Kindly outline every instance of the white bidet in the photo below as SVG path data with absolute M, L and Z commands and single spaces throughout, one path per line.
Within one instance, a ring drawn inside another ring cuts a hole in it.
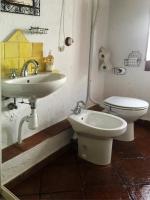
M 100 165 L 106 165 L 111 163 L 112 146 L 113 142 L 113 138 L 117 137 L 123 134 L 126 130 L 127 125 L 126 121 L 116 116 L 111 115 L 106 113 L 93 111 L 89 110 L 84 110 L 79 114 L 74 114 L 70 115 L 68 119 L 77 135 L 78 135 L 78 153 L 80 157 L 95 164 Z

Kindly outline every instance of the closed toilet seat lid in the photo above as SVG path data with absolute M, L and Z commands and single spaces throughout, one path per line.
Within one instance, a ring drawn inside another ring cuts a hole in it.
M 111 97 L 110 97 L 104 100 L 104 105 L 113 106 L 111 107 L 116 107 L 124 109 L 140 110 L 147 109 L 149 107 L 149 103 L 143 100 L 134 98 L 126 97 L 113 96 Z

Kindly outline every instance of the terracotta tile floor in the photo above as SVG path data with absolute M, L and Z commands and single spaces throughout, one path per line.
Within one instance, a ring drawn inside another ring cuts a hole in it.
M 81 199 L 95 200 L 150 200 L 150 128 L 146 127 L 145 128 L 139 125 L 135 125 L 135 135 L 136 137 L 134 142 L 124 142 L 114 141 L 113 147 L 112 160 L 112 164 L 108 166 L 97 166 L 85 161 L 78 158 L 77 153 L 77 146 L 74 144 L 71 145 L 69 150 L 61 156 L 56 159 L 47 166 L 41 170 L 13 188 L 11 188 L 11 191 L 22 200 L 83 200 Z

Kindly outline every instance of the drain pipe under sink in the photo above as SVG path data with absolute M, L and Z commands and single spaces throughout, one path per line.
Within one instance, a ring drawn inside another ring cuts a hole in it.
M 30 116 L 26 116 L 21 119 L 18 130 L 18 144 L 21 144 L 22 142 L 22 127 L 24 122 L 27 122 L 28 124 L 28 128 L 31 130 L 35 130 L 38 126 L 38 118 L 36 108 L 36 100 L 30 100 L 31 113 Z

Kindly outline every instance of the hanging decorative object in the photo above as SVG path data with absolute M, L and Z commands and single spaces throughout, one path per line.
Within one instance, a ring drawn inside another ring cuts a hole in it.
M 6 12 L 20 14 L 31 15 L 36 16 L 40 16 L 40 0 L 1 0 L 1 10 L 2 12 Z
M 65 0 L 62 0 L 61 11 L 60 19 L 59 32 L 58 47 L 58 49 L 61 53 L 62 52 L 65 50 L 65 46 L 64 42 L 65 38 L 65 33 L 64 20 L 65 6 Z
M 71 46 L 74 42 L 73 38 L 69 37 L 66 37 L 65 40 L 65 45 L 67 46 Z
M 73 13 L 72 20 L 72 33 L 70 34 L 71 35 L 66 37 L 64 43 L 65 41 L 65 45 L 69 47 L 70 46 L 74 43 L 74 38 L 73 40 L 74 36 L 73 37 L 74 33 L 74 25 L 75 11 L 76 6 L 75 5 L 75 1 L 73 0 L 72 9 L 73 9 L 72 12 Z
M 74 43 L 73 34 L 74 21 L 75 9 L 75 1 L 73 0 L 73 10 L 72 14 L 73 12 L 72 23 L 72 32 L 71 36 L 66 36 L 65 27 L 65 0 L 62 0 L 61 12 L 60 19 L 59 34 L 58 45 L 58 49 L 61 53 L 62 52 L 65 50 L 65 46 L 69 47 L 70 46 Z

